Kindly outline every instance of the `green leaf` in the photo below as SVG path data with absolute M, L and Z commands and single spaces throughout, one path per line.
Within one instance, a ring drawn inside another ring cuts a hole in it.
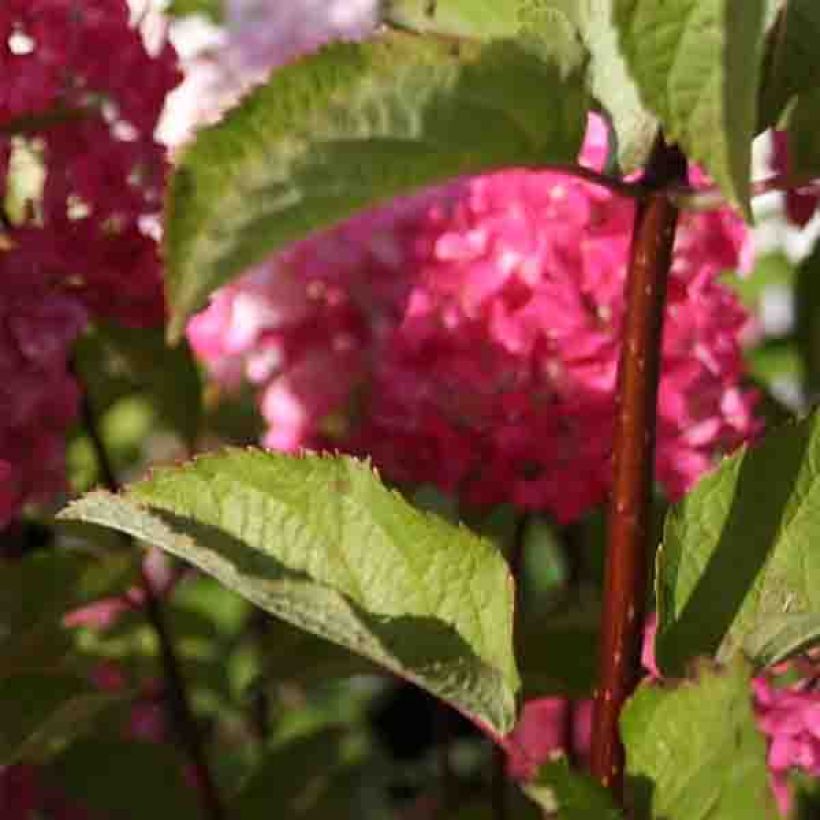
M 450 177 L 508 166 L 573 162 L 577 154 L 585 127 L 586 100 L 580 71 L 563 78 L 558 67 L 513 42 L 454 43 L 397 34 L 362 44 L 337 44 L 281 70 L 218 124 L 202 131 L 178 164 L 170 186 L 165 237 L 168 294 L 172 312 L 169 334 L 179 338 L 187 315 L 201 307 L 213 290 L 283 245 L 343 219 L 354 212 Z
M 47 780 L 67 796 L 75 798 L 91 811 L 124 820 L 144 820 L 148 818 L 173 818 L 177 820 L 193 820 L 201 816 L 197 809 L 196 791 L 184 782 L 181 761 L 169 746 L 155 743 L 108 740 L 83 740 L 75 743 L 49 765 L 45 773 Z
M 345 733 L 342 729 L 331 728 L 293 740 L 270 752 L 242 787 L 229 808 L 230 815 L 245 820 L 268 820 L 273 815 L 294 819 L 311 817 L 332 816 L 322 814 L 323 803 L 330 797 L 336 780 L 345 767 L 343 744 Z
M 788 135 L 790 172 L 797 177 L 820 176 L 820 87 L 799 96 L 788 116 Z
M 382 19 L 389 23 L 415 32 L 485 40 L 514 37 L 520 32 L 520 16 L 519 9 L 528 4 L 515 0 L 505 3 L 498 3 L 493 0 L 399 0 L 383 0 L 380 12 Z
M 190 447 L 194 447 L 200 428 L 202 410 L 200 377 L 189 348 L 185 342 L 171 348 L 167 344 L 160 328 L 129 328 L 113 324 L 98 325 L 80 341 L 75 350 L 75 365 L 87 389 L 88 394 L 97 415 L 108 409 L 118 399 L 136 392 L 144 393 L 150 400 L 160 419 Z
M 647 802 L 651 817 L 666 820 L 750 820 L 775 820 L 780 817 L 769 786 L 765 741 L 757 729 L 751 701 L 749 670 L 742 662 L 722 671 L 701 669 L 696 680 L 683 682 L 674 687 L 644 683 L 626 706 L 621 716 L 621 731 L 627 758 L 626 769 L 636 800 Z
M 587 61 L 586 82 L 592 94 L 610 115 L 617 138 L 617 152 L 621 168 L 627 172 L 639 169 L 648 157 L 658 128 L 656 120 L 642 105 L 634 82 L 624 61 L 612 15 L 613 0 L 520 0 L 500 3 L 489 0 L 440 0 L 432 4 L 427 0 L 386 0 L 383 13 L 388 22 L 414 31 L 454 37 L 485 39 L 531 36 L 563 65 L 571 67 Z
M 796 325 L 795 334 L 802 367 L 802 378 L 804 395 L 813 405 L 820 396 L 820 245 L 816 245 L 811 254 L 799 266 L 795 291 Z
M 562 820 L 619 820 L 622 816 L 615 805 L 611 794 L 596 781 L 587 775 L 570 769 L 566 758 L 560 758 L 548 762 L 540 767 L 534 780 L 523 787 L 525 792 L 540 806 L 546 811 L 554 813 Z
M 39 762 L 56 752 L 82 732 L 86 731 L 103 710 L 116 701 L 116 697 L 96 690 L 85 680 L 67 675 L 21 674 L 0 678 L 0 766 L 22 761 Z
M 383 487 L 369 466 L 353 459 L 310 456 L 296 458 L 260 451 L 228 451 L 203 457 L 182 468 L 159 470 L 150 479 L 130 486 L 123 496 L 94 492 L 71 504 L 61 516 L 114 527 L 184 558 L 272 614 L 359 653 L 429 690 L 495 732 L 504 734 L 513 726 L 518 679 L 512 652 L 512 584 L 504 559 L 492 545 L 467 531 L 415 510 L 399 495 Z
M 814 0 L 789 0 L 782 3 L 775 23 L 768 37 L 761 78 L 758 131 L 776 125 L 790 102 L 796 96 L 820 87 L 820 62 L 817 58 L 817 45 L 820 40 L 820 5 Z
M 749 655 L 759 663 L 767 666 L 776 664 L 807 649 L 814 644 L 820 643 L 820 613 L 801 614 L 776 616 L 763 623 L 746 638 L 745 647 Z
M 597 673 L 597 656 L 600 606 L 596 603 L 565 612 L 529 614 L 525 612 L 516 637 L 524 699 L 560 694 L 575 697 L 589 697 L 593 691 Z
M 72 648 L 71 633 L 61 623 L 66 612 L 88 602 L 126 588 L 134 567 L 131 557 L 121 554 L 109 554 L 102 557 L 89 556 L 75 551 L 57 550 L 30 555 L 3 567 L 3 580 L 0 586 L 0 678 L 15 674 L 58 670 L 63 668 Z
M 753 652 L 760 639 L 748 640 L 763 627 L 796 616 L 820 615 L 820 552 L 816 548 L 816 535 L 820 522 L 820 416 L 814 415 L 769 435 L 760 445 L 739 452 L 702 480 L 685 499 L 669 511 L 657 565 L 657 591 L 659 618 L 657 653 L 659 665 L 669 674 L 681 674 L 688 660 L 696 656 L 716 654 L 722 660 L 742 650 L 759 663 L 780 652 L 768 647 L 764 657 L 755 658 Z
M 626 63 L 613 17 L 615 0 L 583 0 L 582 7 L 584 11 L 581 24 L 582 37 L 591 57 L 588 73 L 588 81 L 591 93 L 601 104 L 609 115 L 617 140 L 617 157 L 621 169 L 627 173 L 640 169 L 648 158 L 658 131 L 657 120 L 643 105 L 634 80 Z
M 727 199 L 739 208 L 750 218 L 749 195 L 751 144 L 756 122 L 756 103 L 765 21 L 764 0 L 615 0 L 616 18 L 623 50 L 645 104 L 660 120 L 667 140 L 679 143 L 690 159 L 702 165 L 720 187 Z
M 198 14 L 207 17 L 213 22 L 219 24 L 223 22 L 224 18 L 223 0 L 172 0 L 165 10 L 165 14 L 175 17 L 180 17 Z
M 385 0 L 381 12 L 383 18 L 390 24 L 419 33 L 450 37 L 483 40 L 518 38 L 522 44 L 528 44 L 557 61 L 566 72 L 572 72 L 583 64 L 586 58 L 578 27 L 579 11 L 575 0 L 509 0 L 503 4 L 488 0 L 442 0 L 432 3 L 427 0 Z
M 272 622 L 260 642 L 262 674 L 266 681 L 279 681 L 309 685 L 336 678 L 342 678 L 357 675 L 378 673 L 380 670 L 365 659 L 282 621 Z

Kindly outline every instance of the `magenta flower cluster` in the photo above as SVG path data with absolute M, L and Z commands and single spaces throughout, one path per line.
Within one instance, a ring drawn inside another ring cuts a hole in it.
M 795 771 L 800 771 L 812 777 L 820 777 L 820 690 L 818 686 L 818 671 L 815 667 L 813 676 L 809 676 L 790 686 L 778 686 L 765 676 L 757 677 L 753 684 L 758 723 L 768 740 L 768 763 L 773 788 L 782 812 L 787 814 L 790 804 L 789 777 Z
M 65 432 L 76 413 L 77 389 L 67 369 L 70 345 L 91 318 L 115 319 L 135 326 L 161 323 L 164 315 L 161 274 L 153 228 L 159 215 L 165 171 L 164 151 L 153 136 L 166 94 L 179 80 L 175 54 L 168 42 L 151 54 L 138 30 L 130 22 L 127 0 L 7 0 L 0 7 L 0 190 L 8 202 L 8 189 L 15 181 L 9 165 L 15 154 L 25 153 L 42 172 L 42 187 L 13 213 L 4 210 L 0 233 L 0 527 L 26 502 L 44 499 L 64 484 L 63 443 Z
M 238 283 L 223 289 L 189 326 L 189 339 L 214 376 L 228 385 L 246 379 L 258 388 L 259 407 L 267 423 L 266 446 L 283 450 L 330 447 L 370 455 L 387 478 L 400 482 L 431 482 L 471 503 L 512 502 L 522 507 L 549 511 L 561 522 L 572 520 L 605 497 L 609 480 L 616 377 L 633 202 L 573 176 L 515 169 L 455 182 L 356 217 L 338 227 L 304 241 L 258 266 Z M 681 495 L 716 457 L 755 434 L 754 395 L 742 387 L 741 337 L 749 318 L 731 291 L 718 281 L 719 273 L 739 265 L 747 233 L 737 217 L 724 212 L 683 215 L 669 291 L 659 407 L 658 476 L 672 498 Z M 606 151 L 603 124 L 593 119 L 581 159 L 599 167 Z

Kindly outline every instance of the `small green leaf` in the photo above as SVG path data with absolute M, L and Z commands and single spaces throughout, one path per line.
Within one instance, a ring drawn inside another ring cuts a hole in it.
M 657 120 L 643 105 L 634 80 L 626 63 L 613 17 L 615 0 L 584 0 L 581 27 L 582 37 L 591 57 L 588 72 L 588 81 L 591 93 L 601 104 L 609 115 L 617 140 L 617 157 L 621 170 L 627 173 L 640 169 L 648 158 L 658 131 Z
M 382 17 L 390 24 L 420 33 L 449 37 L 484 40 L 519 38 L 520 43 L 533 45 L 547 57 L 556 60 L 566 72 L 572 72 L 582 65 L 586 58 L 578 27 L 579 13 L 575 0 L 509 0 L 503 3 L 497 3 L 490 0 L 440 0 L 432 4 L 427 0 L 385 0 L 382 9 Z
M 749 655 L 759 663 L 767 666 L 776 664 L 807 649 L 813 645 L 820 643 L 820 613 L 799 614 L 775 616 L 763 623 L 746 638 L 745 648 Z
M 763 0 L 615 0 L 615 18 L 621 34 L 622 47 L 644 103 L 660 120 L 667 140 L 679 143 L 690 159 L 701 164 L 720 187 L 726 197 L 750 218 L 749 194 L 751 143 L 755 128 L 759 70 L 764 37 L 765 7 Z
M 72 649 L 71 632 L 62 625 L 63 616 L 69 611 L 91 601 L 126 589 L 134 568 L 130 555 L 110 554 L 98 557 L 67 550 L 54 550 L 30 555 L 3 566 L 3 579 L 0 585 L 0 678 L 23 673 L 56 672 L 64 667 Z
M 454 176 L 510 166 L 574 162 L 584 133 L 587 100 L 580 71 L 564 77 L 559 67 L 515 42 L 461 43 L 396 34 L 361 44 L 336 44 L 279 71 L 219 124 L 202 131 L 178 164 L 170 186 L 165 233 L 168 296 L 172 311 L 170 335 L 179 338 L 187 316 L 202 307 L 212 291 L 280 247 L 370 206 Z
M 174 17 L 180 17 L 192 15 L 202 15 L 208 18 L 213 22 L 218 24 L 223 22 L 224 16 L 223 0 L 172 0 L 165 10 L 165 14 Z
M 293 740 L 270 752 L 242 787 L 229 808 L 231 816 L 247 820 L 268 820 L 274 815 L 292 819 L 320 816 L 323 801 L 329 796 L 335 781 L 345 768 L 343 742 L 346 735 L 342 729 L 331 728 Z
M 89 739 L 76 742 L 50 764 L 44 773 L 46 780 L 67 796 L 75 798 L 91 811 L 122 820 L 145 820 L 149 818 L 173 818 L 177 820 L 195 820 L 201 816 L 198 810 L 196 791 L 183 780 L 182 762 L 169 746 L 157 743 Z
M 600 607 L 597 603 L 557 614 L 523 614 L 516 637 L 524 699 L 560 694 L 578 698 L 590 696 L 594 688 L 597 672 L 597 656 Z
M 635 800 L 649 810 L 648 816 L 660 820 L 768 820 L 780 818 L 769 785 L 765 740 L 757 729 L 751 701 L 749 669 L 742 662 L 722 671 L 700 669 L 696 680 L 682 682 L 676 686 L 644 683 L 625 707 L 621 719 L 621 731 L 627 758 L 626 769 Z
M 797 177 L 820 177 L 820 86 L 798 96 L 787 118 L 790 172 Z
M 795 291 L 796 325 L 795 334 L 802 367 L 802 378 L 804 395 L 813 405 L 820 396 L 820 245 L 815 245 L 813 251 L 799 266 Z
M 123 496 L 94 492 L 71 504 L 61 516 L 114 527 L 184 558 L 272 614 L 363 655 L 431 691 L 494 732 L 505 733 L 513 727 L 518 679 L 512 651 L 512 583 L 504 560 L 492 544 L 437 517 L 418 512 L 397 494 L 385 489 L 369 466 L 353 459 L 310 456 L 296 458 L 262 451 L 228 451 L 200 458 L 185 467 L 159 470 L 148 480 L 131 485 Z
M 816 535 L 820 522 L 820 417 L 816 414 L 771 434 L 758 446 L 743 450 L 725 461 L 668 514 L 657 566 L 657 591 L 659 618 L 657 649 L 658 663 L 667 674 L 680 674 L 693 656 L 716 654 L 722 660 L 741 650 L 759 663 L 783 653 L 768 643 L 764 658 L 752 656 L 760 638 L 749 641 L 760 629 L 787 617 L 820 616 L 820 552 L 816 548 Z
M 773 29 L 769 32 L 761 79 L 758 131 L 776 125 L 794 97 L 820 87 L 820 62 L 817 58 L 817 45 L 820 40 L 820 4 L 815 0 L 789 0 L 779 4 L 780 8 Z
M 56 752 L 82 732 L 87 730 L 102 711 L 116 701 L 116 697 L 96 690 L 86 681 L 69 675 L 19 674 L 0 678 L 0 766 L 22 761 L 40 762 Z
M 98 326 L 80 340 L 75 351 L 75 365 L 87 389 L 88 395 L 98 416 L 119 399 L 138 391 L 148 396 L 160 419 L 189 446 L 193 447 L 199 433 L 202 411 L 201 393 L 202 389 L 199 374 L 188 345 L 183 343 L 172 348 L 167 345 L 162 330 L 157 328 L 129 328 L 113 324 L 104 324 Z
M 588 775 L 571 770 L 565 758 L 560 758 L 541 765 L 534 780 L 523 787 L 525 792 L 540 806 L 548 812 L 556 813 L 563 820 L 619 820 L 622 816 L 613 801 L 611 794 L 596 781 Z
M 385 22 L 416 32 L 484 40 L 513 37 L 519 33 L 519 22 L 516 7 L 524 4 L 514 0 L 504 3 L 498 3 L 492 0 L 408 0 L 383 0 L 380 12 Z

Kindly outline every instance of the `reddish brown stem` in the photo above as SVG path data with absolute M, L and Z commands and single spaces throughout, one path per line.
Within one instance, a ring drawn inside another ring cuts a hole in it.
M 622 706 L 639 680 L 641 644 L 646 594 L 646 574 L 654 453 L 656 406 L 666 284 L 671 263 L 678 211 L 663 191 L 671 185 L 686 181 L 686 164 L 682 154 L 658 139 L 643 179 L 648 195 L 637 205 L 626 289 L 626 309 L 620 365 L 613 456 L 613 481 L 608 520 L 608 539 L 600 649 L 598 686 L 595 695 L 590 772 L 622 801 L 624 756 L 618 733 L 618 720 Z

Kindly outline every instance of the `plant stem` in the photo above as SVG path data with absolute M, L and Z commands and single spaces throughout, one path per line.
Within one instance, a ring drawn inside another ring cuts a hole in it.
M 515 583 L 514 617 L 517 624 L 520 619 L 523 602 L 523 597 L 521 584 L 524 564 L 526 537 L 530 522 L 530 513 L 523 511 L 517 518 L 511 540 L 508 555 L 510 573 Z M 491 795 L 491 808 L 493 820 L 507 820 L 509 813 L 509 793 L 507 773 L 507 750 L 493 742 L 492 747 Z
M 263 747 L 269 739 L 271 730 L 270 711 L 270 701 L 265 685 L 260 683 L 257 689 L 252 695 L 251 712 L 252 723 L 258 740 Z M 267 635 L 269 626 L 269 616 L 262 609 L 254 609 L 250 617 L 250 631 L 259 652 L 263 652 L 265 639 Z
M 210 820 L 225 820 L 226 814 L 210 768 L 200 730 L 191 706 L 181 668 L 160 599 L 142 562 L 140 566 L 145 615 L 157 638 L 165 686 L 165 700 L 169 721 L 175 732 L 180 746 L 187 757 L 199 791 L 204 816 Z M 103 482 L 111 492 L 119 492 L 120 486 L 99 429 L 96 417 L 84 387 L 75 368 L 74 373 L 81 387 L 81 416 L 84 428 L 90 439 Z
M 656 407 L 666 284 L 671 265 L 678 211 L 663 191 L 669 186 L 686 182 L 686 161 L 677 149 L 668 147 L 659 135 L 642 182 L 649 193 L 636 209 L 626 288 L 626 312 L 619 370 L 613 455 L 613 480 L 608 519 L 608 538 L 597 689 L 595 695 L 590 772 L 622 801 L 624 756 L 618 733 L 618 721 L 621 709 L 640 678 L 640 658 L 646 594 L 646 578 L 655 438 Z

